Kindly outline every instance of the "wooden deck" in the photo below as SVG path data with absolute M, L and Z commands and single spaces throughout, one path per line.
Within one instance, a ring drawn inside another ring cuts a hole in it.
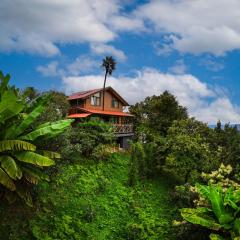
M 133 124 L 112 124 L 114 128 L 114 133 L 117 134 L 127 134 L 135 132 L 133 130 Z

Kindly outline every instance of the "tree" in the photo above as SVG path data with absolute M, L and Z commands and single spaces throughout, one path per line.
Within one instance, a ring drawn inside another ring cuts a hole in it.
M 38 126 L 33 129 L 33 124 L 39 115 L 44 111 L 44 107 L 48 99 L 45 95 L 35 101 L 33 105 L 26 102 L 15 88 L 7 86 L 11 76 L 4 76 L 0 71 L 0 164 L 0 197 L 3 196 L 11 202 L 15 199 L 17 195 L 24 200 L 30 207 L 32 204 L 31 196 L 28 190 L 29 185 L 33 184 L 37 184 L 39 180 L 47 180 L 48 176 L 42 172 L 42 168 L 53 165 L 54 163 L 54 158 L 58 158 L 61 156 L 54 152 L 45 151 L 44 148 L 38 149 L 34 142 L 38 139 L 51 138 L 63 132 L 71 124 L 72 120 L 62 120 L 55 122 L 47 122 Z
M 116 66 L 116 62 L 112 56 L 107 56 L 106 58 L 105 56 L 105 60 L 104 58 L 101 66 L 105 69 L 104 85 L 103 86 L 103 108 L 102 108 L 104 111 L 105 97 L 105 90 L 107 75 L 112 75 L 112 72 L 115 70 Z
M 184 107 L 180 106 L 178 102 L 174 96 L 167 91 L 164 91 L 161 95 L 157 96 L 148 97 L 142 102 L 136 104 L 130 107 L 130 111 L 135 117 L 135 127 L 138 128 L 144 126 L 152 130 L 156 133 L 156 132 L 161 135 L 166 136 L 168 129 L 172 124 L 174 120 L 179 120 L 188 118 L 187 109 Z
M 67 116 L 70 105 L 67 99 L 67 97 L 64 93 L 56 91 L 49 91 L 42 94 L 47 94 L 50 98 L 51 99 L 48 103 L 46 107 L 44 112 L 40 115 L 37 121 L 38 121 L 38 124 L 43 123 L 47 121 L 54 121 L 62 119 L 66 117 Z
M 212 130 L 205 124 L 199 121 L 192 119 L 185 120 L 175 121 L 168 131 L 167 140 L 166 144 L 168 148 L 164 169 L 178 177 L 182 182 L 186 183 L 191 179 L 195 180 L 200 177 L 201 172 L 204 171 L 208 172 L 218 167 L 220 163 L 219 157 L 220 153 L 218 150 L 214 151 L 208 142 L 208 135 Z
M 33 87 L 29 87 L 25 88 L 24 90 L 22 90 L 21 94 L 24 99 L 28 102 L 29 102 L 37 98 L 40 94 L 37 89 L 36 89 Z

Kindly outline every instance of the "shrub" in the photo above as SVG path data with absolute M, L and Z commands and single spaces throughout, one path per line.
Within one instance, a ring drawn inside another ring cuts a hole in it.
M 145 155 L 144 149 L 141 143 L 137 142 L 138 143 L 133 143 L 130 150 L 131 154 L 129 169 L 129 182 L 130 186 L 135 186 L 139 178 L 144 178 L 147 172 L 146 166 Z
M 94 121 L 90 120 L 85 122 L 79 123 L 71 128 L 69 132 L 67 132 L 65 138 L 64 142 L 65 146 L 62 151 L 62 153 L 65 159 L 72 160 L 79 158 L 79 156 L 83 156 L 89 158 L 98 151 L 100 152 L 104 148 L 100 146 L 111 144 L 114 142 L 114 135 L 112 129 L 110 125 L 101 121 L 94 120 Z M 99 150 L 95 150 L 96 147 Z M 107 153 L 107 151 L 104 152 Z

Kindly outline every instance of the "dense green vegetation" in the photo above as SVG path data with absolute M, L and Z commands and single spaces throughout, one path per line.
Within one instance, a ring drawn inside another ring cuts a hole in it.
M 128 185 L 128 172 L 129 158 L 128 154 L 114 154 L 105 162 L 98 162 L 81 159 L 70 166 L 66 165 L 61 167 L 58 174 L 52 177 L 51 182 L 41 183 L 38 187 L 38 198 L 35 205 L 34 214 L 22 208 L 16 214 L 14 219 L 9 218 L 12 213 L 9 207 L 6 215 L 1 212 L 1 220 L 9 219 L 1 226 L 1 235 L 10 233 L 11 239 L 90 239 L 171 239 L 171 222 L 174 215 L 174 208 L 169 198 L 169 188 L 168 184 L 164 178 L 157 179 L 138 184 L 133 188 Z M 30 219 L 23 218 L 23 214 Z
M 167 91 L 160 95 L 149 97 L 129 109 L 135 116 L 135 136 L 129 149 L 124 151 L 116 151 L 116 144 L 111 125 L 96 119 L 77 121 L 70 126 L 71 120 L 64 120 L 69 107 L 65 94 L 53 91 L 41 93 L 31 87 L 21 91 L 9 85 L 10 76 L 4 76 L 1 72 L 0 77 L 0 227 L 0 239 L 19 240 L 57 240 L 61 239 L 88 240 L 126 239 L 130 240 L 185 239 L 192 240 L 211 239 L 240 240 L 240 164 L 240 134 L 238 129 L 227 124 L 223 127 L 219 121 L 214 129 L 209 128 L 206 124 L 188 116 L 187 109 L 180 105 L 175 97 Z M 51 168 L 44 168 L 54 164 Z

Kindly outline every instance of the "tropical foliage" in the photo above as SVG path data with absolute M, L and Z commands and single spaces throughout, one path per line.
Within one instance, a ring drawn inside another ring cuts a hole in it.
M 27 190 L 29 185 L 38 183 L 41 180 L 49 180 L 48 176 L 41 170 L 44 168 L 54 164 L 54 158 L 58 158 L 61 156 L 54 152 L 45 151 L 44 149 L 38 149 L 36 145 L 34 144 L 37 139 L 52 138 L 63 132 L 71 124 L 71 120 L 62 120 L 55 122 L 47 122 L 38 126 L 33 129 L 33 123 L 44 110 L 44 106 L 48 98 L 47 96 L 44 96 L 28 103 L 25 102 L 24 98 L 21 98 L 18 90 L 13 87 L 9 87 L 10 76 L 0 73 L 0 155 L 0 164 L 1 162 L 0 173 L 1 196 L 3 196 L 10 202 L 14 201 L 17 195 L 21 197 L 28 205 L 32 205 L 31 195 Z
M 213 234 L 209 235 L 211 239 L 222 239 L 220 235 L 227 237 L 231 237 L 231 239 L 239 239 L 240 235 L 240 217 L 239 213 L 240 209 L 240 188 L 234 191 L 232 187 L 229 187 L 225 192 L 220 185 L 210 185 L 206 186 L 197 184 L 196 187 L 197 190 L 206 201 L 207 199 L 207 206 L 203 207 L 191 208 L 184 208 L 180 210 L 182 216 L 185 220 L 190 222 L 194 224 L 198 224 L 202 226 L 210 229 L 216 232 L 220 232 L 221 235 Z

